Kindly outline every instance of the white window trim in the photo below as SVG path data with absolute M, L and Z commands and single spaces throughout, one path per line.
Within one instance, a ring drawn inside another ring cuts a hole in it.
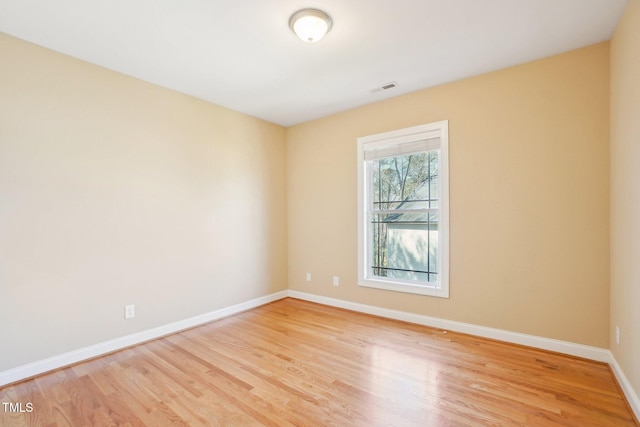
M 449 175 L 448 120 L 438 122 L 357 138 L 358 180 L 358 282 L 359 286 L 446 298 L 449 298 Z M 382 146 L 394 142 L 406 142 L 430 139 L 436 137 L 440 139 L 440 172 L 439 183 L 440 187 L 439 248 L 440 252 L 438 281 L 433 285 L 419 285 L 414 282 L 391 279 L 368 278 L 366 261 L 369 249 L 367 228 L 368 224 L 366 203 L 365 184 L 367 180 L 364 156 L 365 146 L 369 149 L 376 146 Z

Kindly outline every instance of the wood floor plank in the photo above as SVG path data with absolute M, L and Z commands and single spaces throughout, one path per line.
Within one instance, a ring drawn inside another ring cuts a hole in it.
M 401 426 L 639 426 L 606 364 L 467 335 L 391 320 L 288 298 L 224 319 L 24 381 L 0 389 L 0 401 L 33 405 L 33 413 L 0 412 L 0 426 L 134 426 Z

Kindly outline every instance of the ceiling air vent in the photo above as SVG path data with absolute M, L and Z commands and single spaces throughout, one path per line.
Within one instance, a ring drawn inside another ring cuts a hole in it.
M 371 93 L 376 93 L 394 88 L 398 86 L 397 82 L 390 82 L 381 86 L 370 90 Z

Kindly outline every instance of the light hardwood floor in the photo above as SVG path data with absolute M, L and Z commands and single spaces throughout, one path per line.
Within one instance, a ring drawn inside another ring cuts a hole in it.
M 606 364 L 357 313 L 293 299 L 285 299 L 240 314 L 0 389 L 0 402 L 33 403 L 32 413 L 5 413 L 0 406 L 0 426 L 207 426 L 418 426 L 638 426 Z

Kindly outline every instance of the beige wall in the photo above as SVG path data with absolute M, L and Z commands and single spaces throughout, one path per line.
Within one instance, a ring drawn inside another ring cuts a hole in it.
M 286 231 L 285 134 L 283 128 L 61 55 L 0 34 L 0 346 L 0 371 L 23 364 L 286 289 Z M 122 317 L 124 304 L 136 303 L 137 318 L 125 321 Z
M 550 58 L 380 102 L 287 129 L 287 146 L 289 245 L 289 288 L 356 302 L 601 347 L 609 347 L 609 43 L 603 43 Z M 450 275 L 451 297 L 443 299 L 357 287 L 356 137 L 445 119 L 450 121 Z M 330 281 L 333 275 L 341 276 L 341 286 L 333 287 Z M 312 272 L 312 283 L 305 282 L 305 272 Z
M 637 393 L 640 394 L 640 129 L 640 0 L 630 0 L 627 9 L 611 42 L 611 339 L 610 348 Z M 615 342 L 615 326 L 620 327 L 620 345 Z

